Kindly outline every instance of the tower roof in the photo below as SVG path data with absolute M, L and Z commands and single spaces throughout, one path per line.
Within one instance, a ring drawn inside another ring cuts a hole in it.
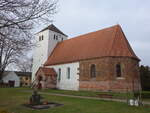
M 135 54 L 131 47 L 122 30 L 120 26 L 121 25 L 117 25 L 107 28 L 94 32 L 93 32 L 83 35 L 73 38 L 59 42 L 48 59 L 45 63 L 45 66 L 51 65 L 60 64 L 78 61 L 88 59 L 104 57 L 109 57 L 107 56 L 116 57 L 128 57 L 133 58 L 137 60 L 139 60 L 139 59 Z
M 50 30 L 61 34 L 67 36 L 66 34 L 65 34 L 61 31 L 55 26 L 52 24 L 47 27 L 38 32 L 39 33 L 48 29 Z

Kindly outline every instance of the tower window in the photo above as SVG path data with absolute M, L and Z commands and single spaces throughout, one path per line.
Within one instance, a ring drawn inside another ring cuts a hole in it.
M 39 41 L 43 40 L 44 38 L 43 34 L 42 36 L 39 36 Z
M 56 36 L 56 40 L 58 40 L 58 36 Z
M 55 33 L 54 35 L 54 41 L 55 39 Z
M 118 64 L 116 66 L 116 75 L 117 77 L 121 77 L 121 66 L 122 65 Z
M 39 41 L 41 41 L 41 36 L 39 36 Z
M 41 37 L 42 39 L 41 40 L 45 39 L 44 38 L 43 34 Z
M 90 74 L 91 78 L 95 78 L 96 76 L 96 67 L 93 63 L 90 68 Z

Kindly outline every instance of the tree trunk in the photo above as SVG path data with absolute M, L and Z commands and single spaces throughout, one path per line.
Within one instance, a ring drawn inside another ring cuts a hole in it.
M 0 83 L 2 81 L 3 73 L 3 71 L 0 71 Z

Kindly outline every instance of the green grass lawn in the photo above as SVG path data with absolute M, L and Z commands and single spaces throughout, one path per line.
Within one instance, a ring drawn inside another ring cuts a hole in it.
M 120 99 L 126 99 L 128 97 L 129 98 L 133 98 L 133 94 L 131 93 L 126 94 L 128 93 L 122 93 L 108 92 L 93 91 L 76 91 L 62 90 L 50 89 L 46 89 L 44 90 L 40 90 L 43 92 L 47 92 L 61 94 L 73 95 L 78 96 L 82 96 L 95 97 L 99 97 L 100 94 L 108 94 L 112 95 L 113 98 Z
M 68 95 L 81 96 L 96 97 L 101 97 L 98 95 L 103 94 L 108 94 L 112 95 L 112 98 L 119 99 L 128 99 L 126 98 L 131 99 L 135 98 L 133 97 L 133 93 L 129 92 L 131 93 L 125 93 L 111 92 L 107 92 L 93 91 L 75 91 L 63 90 L 49 89 L 43 89 L 45 90 L 41 90 L 41 92 L 47 92 L 51 93 L 64 94 Z M 150 91 L 143 91 L 141 92 L 142 98 L 143 99 L 141 100 L 148 101 L 150 102 Z
M 74 98 L 68 97 L 54 96 L 46 95 L 48 94 L 42 95 L 46 100 L 56 102 L 63 104 L 65 104 L 62 106 L 53 108 L 46 110 L 32 110 L 28 108 L 26 108 L 21 104 L 27 103 L 28 100 L 31 94 L 30 92 L 24 92 L 21 90 L 25 90 L 27 89 L 17 88 L 0 88 L 0 110 L 6 110 L 10 112 L 19 113 L 150 113 L 150 107 L 131 107 L 129 106 L 125 103 L 116 102 L 108 101 L 97 100 L 89 99 Z

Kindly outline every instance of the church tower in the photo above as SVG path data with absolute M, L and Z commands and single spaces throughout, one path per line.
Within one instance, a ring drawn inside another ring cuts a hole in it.
M 33 56 L 33 60 L 32 75 L 32 81 L 34 80 L 35 76 L 36 73 L 39 68 L 39 67 L 43 66 L 43 65 L 48 58 L 49 55 L 51 54 L 57 43 L 67 39 L 67 35 L 66 35 L 57 28 L 52 24 L 51 25 L 40 31 L 41 32 L 36 33 L 35 37 L 36 45 L 34 49 Z

